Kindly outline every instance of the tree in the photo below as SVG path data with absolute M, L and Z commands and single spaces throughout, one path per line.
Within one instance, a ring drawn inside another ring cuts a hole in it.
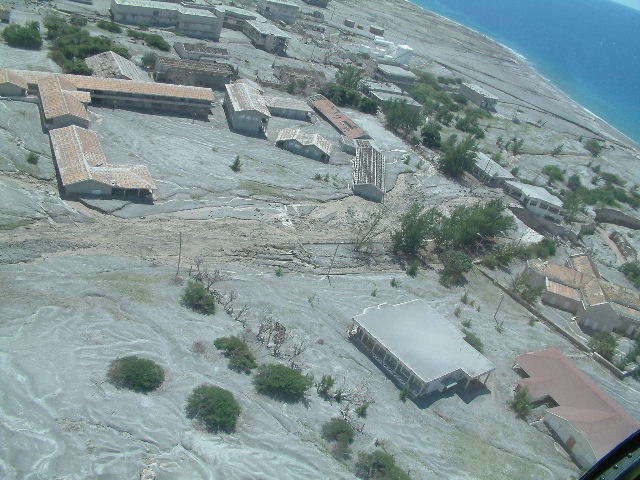
M 564 175 L 565 171 L 561 168 L 556 165 L 547 165 L 543 167 L 542 172 L 549 177 L 549 184 L 556 181 L 560 182 L 564 181 Z
M 335 378 L 330 375 L 323 375 L 321 381 L 316 385 L 316 389 L 318 394 L 326 399 L 329 397 L 329 392 L 331 388 L 335 385 Z
M 141 60 L 141 63 L 144 68 L 149 69 L 154 68 L 157 60 L 157 54 L 156 54 L 152 52 L 147 52 L 149 53 L 144 54 Z
M 382 450 L 378 449 L 370 453 L 361 452 L 356 463 L 356 475 L 365 480 L 410 480 L 409 475 L 396 465 L 394 457 Z
M 113 22 L 101 20 L 99 20 L 96 24 L 97 27 L 104 30 L 114 33 L 122 33 L 122 28 L 117 24 Z
M 165 376 L 163 368 L 151 360 L 138 358 L 137 356 L 128 356 L 115 359 L 110 365 L 107 376 L 112 383 L 119 388 L 127 388 L 137 392 L 147 393 L 156 389 L 163 383 Z
M 341 418 L 333 418 L 325 423 L 322 428 L 322 436 L 327 440 L 342 443 L 349 445 L 353 443 L 355 433 L 353 427 L 345 420 Z
M 215 298 L 207 288 L 199 282 L 189 281 L 188 285 L 186 286 L 181 299 L 183 305 L 188 307 L 197 312 L 210 315 L 215 313 Z
M 469 255 L 461 251 L 455 250 L 447 250 L 440 255 L 440 258 L 444 267 L 441 278 L 441 283 L 446 286 L 450 285 L 451 283 L 460 284 L 464 282 L 464 274 L 473 268 L 473 260 Z
M 364 75 L 363 71 L 351 65 L 342 67 L 336 74 L 335 81 L 337 84 L 347 88 L 348 89 L 358 90 L 363 79 Z
M 236 173 L 240 171 L 242 164 L 240 160 L 240 156 L 238 154 L 232 164 L 230 164 L 230 168 Z
M 479 337 L 469 330 L 465 328 L 462 330 L 465 336 L 464 335 L 464 340 L 470 345 L 478 351 L 478 352 L 483 353 L 484 346 L 482 342 Z
M 246 342 L 235 336 L 229 337 L 222 337 L 215 340 L 213 345 L 219 350 L 224 350 L 226 358 L 229 358 L 229 368 L 236 371 L 249 374 L 251 370 L 257 367 L 256 359 Z
M 434 228 L 440 220 L 442 216 L 436 209 L 431 209 L 424 213 L 421 213 L 424 206 L 418 203 L 414 203 L 405 214 L 402 215 L 400 228 L 391 234 L 391 239 L 393 243 L 393 248 L 396 252 L 401 251 L 406 254 L 411 256 L 416 255 L 419 249 L 421 248 L 429 234 L 434 232 Z
M 598 157 L 602 151 L 603 147 L 601 143 L 597 140 L 592 138 L 588 140 L 584 143 L 584 147 L 591 153 L 593 157 Z
M 411 132 L 418 128 L 422 122 L 422 116 L 419 109 L 416 108 L 409 105 L 406 100 L 395 100 L 391 101 L 385 101 L 382 105 L 382 110 L 385 116 L 386 125 L 391 129 L 395 131 L 402 130 L 406 132 Z
M 616 350 L 618 341 L 617 338 L 610 333 L 606 332 L 598 332 L 589 340 L 588 345 L 591 349 L 595 351 L 607 360 L 612 361 Z
M 298 370 L 277 364 L 269 364 L 259 367 L 258 372 L 254 378 L 254 384 L 258 392 L 264 394 L 287 401 L 294 402 L 302 399 L 306 391 L 313 383 L 313 377 L 302 375 Z
M 442 147 L 443 153 L 438 161 L 439 169 L 444 173 L 454 178 L 460 178 L 466 171 L 470 171 L 476 163 L 476 153 L 478 146 L 476 141 L 472 136 L 468 136 L 464 139 L 458 142 L 456 135 L 451 135 Z
M 422 143 L 427 147 L 435 150 L 440 149 L 441 145 L 441 131 L 442 127 L 436 123 L 431 121 L 426 124 L 422 129 L 421 133 Z
M 574 191 L 570 191 L 565 194 L 563 201 L 563 209 L 565 212 L 565 220 L 569 223 L 573 223 L 576 219 L 577 214 L 579 213 L 582 208 L 584 203 L 579 193 Z
M 357 108 L 364 113 L 375 115 L 378 110 L 378 102 L 374 99 L 361 95 L 358 103 Z
M 632 281 L 636 288 L 640 288 L 640 263 L 636 261 L 637 262 L 628 262 L 624 264 L 620 267 L 621 272 L 631 281 Z
M 514 393 L 514 396 L 510 403 L 511 409 L 517 413 L 523 419 L 527 417 L 530 413 L 532 409 L 532 399 L 527 387 L 522 388 L 517 388 Z
M 37 21 L 28 22 L 24 27 L 14 24 L 10 25 L 4 28 L 2 32 L 2 36 L 8 45 L 12 47 L 16 47 L 32 49 L 40 49 L 43 42 L 40 33 L 40 27 Z
M 195 418 L 203 422 L 208 431 L 213 432 L 222 431 L 231 432 L 235 430 L 237 419 L 239 417 L 241 409 L 232 393 L 222 388 L 210 385 L 201 385 L 193 390 L 187 401 L 187 405 L 185 410 L 187 418 Z

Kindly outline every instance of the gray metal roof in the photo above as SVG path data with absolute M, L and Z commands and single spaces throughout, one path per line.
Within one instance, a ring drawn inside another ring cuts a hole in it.
M 383 73 L 398 77 L 402 77 L 414 79 L 418 77 L 412 72 L 403 68 L 396 66 L 383 64 L 379 64 L 378 69 Z
M 401 93 L 396 93 L 380 91 L 372 91 L 371 95 L 381 101 L 404 101 L 410 106 L 421 108 L 423 106 L 408 95 Z
M 495 369 L 493 364 L 465 341 L 463 333 L 425 302 L 420 299 L 397 305 L 384 304 L 366 309 L 363 314 L 356 316 L 353 320 L 371 335 L 425 383 L 441 378 L 446 375 L 461 369 L 471 378 L 477 378 Z
M 512 181 L 508 181 L 504 184 L 521 191 L 525 196 L 531 198 L 545 201 L 545 202 L 555 206 L 562 207 L 563 203 L 562 200 L 548 192 L 545 188 L 533 185 L 517 182 Z
M 491 159 L 489 156 L 479 151 L 476 155 L 476 167 L 486 174 L 494 178 L 499 178 L 509 180 L 514 180 L 515 178 L 511 173 L 499 164 Z
M 498 98 L 480 86 L 475 84 L 468 83 L 464 83 L 464 87 L 465 86 L 471 90 L 472 90 L 486 98 L 498 100 Z
M 267 35 L 271 35 L 275 37 L 289 39 L 291 38 L 291 36 L 276 26 L 271 23 L 266 21 L 262 22 L 257 20 L 246 20 L 246 24 L 250 25 L 252 27 L 261 34 Z

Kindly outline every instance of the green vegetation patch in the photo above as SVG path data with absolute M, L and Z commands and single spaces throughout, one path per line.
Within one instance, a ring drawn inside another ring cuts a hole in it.
M 199 313 L 210 315 L 215 314 L 216 306 L 216 301 L 212 293 L 201 283 L 190 280 L 184 290 L 181 300 L 181 304 Z
M 43 42 L 40 32 L 40 26 L 38 21 L 32 21 L 23 26 L 12 24 L 5 27 L 2 32 L 2 37 L 9 46 L 14 47 L 33 49 L 41 49 Z
M 254 380 L 254 384 L 258 392 L 264 394 L 289 402 L 293 402 L 301 400 L 308 389 L 313 383 L 313 377 L 304 375 L 298 370 L 277 364 L 269 364 L 260 366 Z
M 110 381 L 119 388 L 126 388 L 138 392 L 147 393 L 156 389 L 163 383 L 165 376 L 163 368 L 151 360 L 138 358 L 137 356 L 128 356 L 119 358 L 111 362 L 107 375 Z
M 365 480 L 410 480 L 411 476 L 397 465 L 394 457 L 382 450 L 379 449 L 369 453 L 361 452 L 356 463 L 356 475 Z
M 157 49 L 163 51 L 170 51 L 171 47 L 169 43 L 159 34 L 151 34 L 131 29 L 127 29 L 127 36 L 137 39 L 143 40 L 145 44 L 149 46 Z
M 257 368 L 256 358 L 249 348 L 248 344 L 240 338 L 235 336 L 229 337 L 222 337 L 215 340 L 214 345 L 218 350 L 222 350 L 225 352 L 225 356 L 229 358 L 229 368 L 239 372 L 250 373 L 251 369 Z
M 209 432 L 216 432 L 220 431 L 231 432 L 235 430 L 236 424 L 241 411 L 240 407 L 232 393 L 222 388 L 210 385 L 201 385 L 193 390 L 187 401 L 187 405 L 185 410 L 187 418 L 193 419 L 194 418 L 202 422 Z

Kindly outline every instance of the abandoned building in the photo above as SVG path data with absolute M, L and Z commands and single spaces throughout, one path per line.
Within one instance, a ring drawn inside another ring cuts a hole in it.
M 329 0 L 302 0 L 306 3 L 310 5 L 319 7 L 323 8 L 327 8 L 328 6 Z
M 200 38 L 206 38 L 219 41 L 224 19 L 224 13 L 220 11 L 186 7 L 176 3 L 148 0 L 111 0 L 111 14 L 114 21 L 121 23 L 136 25 L 144 24 L 154 26 L 173 27 L 179 32 L 189 36 Z
M 369 94 L 370 97 L 376 100 L 380 103 L 397 101 L 398 102 L 404 102 L 409 107 L 413 110 L 418 112 L 422 110 L 422 105 L 416 101 L 406 93 L 395 93 L 379 91 L 371 91 Z
M 26 95 L 28 87 L 26 79 L 21 75 L 5 68 L 0 68 L 0 96 L 9 97 L 21 97 Z
M 296 22 L 299 11 L 299 6 L 292 2 L 285 0 L 259 0 L 258 7 L 258 12 L 262 14 L 266 18 L 273 20 L 278 20 L 291 25 Z
M 308 100 L 309 104 L 338 131 L 343 135 L 353 139 L 366 139 L 371 137 L 368 134 L 344 113 L 338 109 L 336 105 L 321 94 L 312 95 Z
M 340 149 L 346 153 L 353 155 L 357 155 L 356 154 L 358 148 L 367 148 L 371 147 L 376 148 L 370 140 L 362 139 L 353 139 L 348 137 L 344 135 L 341 135 L 339 141 Z
M 229 121 L 231 129 L 255 135 L 265 135 L 269 120 L 271 116 L 264 99 L 260 91 L 245 83 L 235 82 L 234 83 L 225 85 L 226 93 L 223 105 Z
M 499 99 L 483 88 L 477 85 L 469 83 L 463 83 L 459 88 L 459 93 L 476 105 L 481 108 L 492 111 L 495 110 L 498 100 Z
M 264 96 L 264 99 L 269 112 L 274 116 L 311 122 L 312 120 L 313 111 L 306 102 L 294 98 L 274 96 Z
M 256 48 L 262 49 L 268 52 L 276 54 L 285 55 L 290 37 L 288 34 L 269 22 L 256 20 L 248 20 L 244 22 L 242 30 Z
M 207 46 L 206 44 L 200 43 L 195 44 L 191 43 L 177 42 L 173 44 L 174 49 L 180 58 L 190 60 L 208 62 L 218 62 L 229 58 L 229 51 L 225 48 Z
M 259 14 L 253 11 L 228 5 L 217 5 L 215 8 L 224 13 L 224 20 L 223 24 L 224 28 L 235 30 L 242 31 L 245 21 L 250 20 L 264 20 L 264 18 Z
M 85 58 L 85 62 L 92 70 L 92 75 L 100 77 L 151 82 L 149 74 L 141 69 L 136 64 L 112 51 L 108 51 Z
M 518 382 L 517 388 L 527 388 L 535 403 L 545 403 L 549 406 L 543 420 L 581 468 L 588 468 L 630 435 L 640 428 L 640 424 L 598 386 L 569 359 L 557 349 L 549 349 L 537 352 L 525 354 L 516 358 L 514 369 L 525 377 Z
M 317 134 L 304 134 L 300 128 L 292 128 L 290 129 L 284 129 L 279 132 L 276 142 L 276 146 L 292 152 L 293 153 L 327 163 L 329 161 L 331 152 L 331 143 L 323 137 Z
M 409 70 L 399 66 L 383 64 L 379 64 L 376 69 L 375 78 L 379 80 L 392 83 L 403 89 L 409 90 L 414 86 L 418 76 Z
M 518 200 L 526 209 L 539 216 L 559 224 L 563 221 L 562 208 L 563 203 L 562 200 L 548 192 L 545 188 L 509 180 L 502 183 L 502 187 L 505 192 Z
M 79 92 L 73 83 L 67 80 L 66 76 L 56 74 L 45 76 L 39 79 L 37 83 L 38 94 L 40 98 L 41 114 L 45 128 L 50 129 L 54 129 L 72 125 L 76 125 L 87 128 L 89 124 L 90 120 L 85 104 L 90 102 L 90 98 L 85 92 Z
M 505 181 L 514 181 L 515 177 L 507 170 L 484 153 L 477 151 L 476 156 L 475 163 L 471 170 L 471 174 L 480 181 L 491 187 L 501 187 Z
M 60 182 L 65 194 L 69 195 L 114 196 L 125 198 L 132 196 L 138 198 L 142 197 L 152 199 L 156 186 L 146 167 L 141 165 L 120 165 L 108 164 L 100 142 L 95 132 L 71 124 L 71 126 L 53 129 L 49 132 L 53 155 Z
M 631 337 L 640 333 L 640 299 L 635 294 L 621 286 L 614 284 L 603 279 L 588 255 L 576 254 L 569 257 L 565 265 L 541 260 L 528 260 L 524 273 L 527 282 L 531 287 L 543 288 L 542 301 L 555 308 L 574 313 L 579 324 L 598 331 L 609 332 L 615 330 Z
M 292 82 L 305 81 L 308 87 L 316 87 L 326 83 L 326 75 L 322 72 L 310 69 L 295 67 L 287 65 L 277 65 L 273 67 L 274 76 L 282 83 L 286 85 Z
M 155 79 L 160 82 L 212 88 L 222 88 L 225 84 L 229 83 L 234 75 L 233 71 L 229 65 L 222 63 L 206 62 L 166 57 L 157 57 L 155 71 Z
M 385 32 L 384 28 L 381 27 L 376 25 L 370 25 L 369 30 L 369 32 L 375 35 L 380 37 L 384 36 L 384 32 Z
M 368 142 L 365 146 L 363 141 L 356 149 L 356 154 L 353 163 L 353 184 L 352 189 L 355 194 L 372 201 L 381 202 L 384 200 L 385 188 L 385 157 L 380 151 Z
M 350 339 L 369 355 L 379 366 L 399 384 L 405 387 L 411 397 L 415 398 L 448 390 L 458 386 L 465 389 L 474 381 L 486 381 L 491 372 L 495 369 L 494 365 L 464 340 L 464 334 L 424 301 L 416 300 L 396 305 L 385 304 L 366 309 L 363 313 L 354 317 L 350 334 Z

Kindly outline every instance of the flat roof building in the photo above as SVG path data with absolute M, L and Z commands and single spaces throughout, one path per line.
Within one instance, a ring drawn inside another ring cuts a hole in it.
M 239 82 L 235 82 L 230 84 L 225 85 L 226 92 L 223 104 L 232 130 L 239 131 L 255 135 L 265 135 L 269 120 L 271 116 L 263 96 L 260 91 L 244 83 Z
M 377 79 L 392 83 L 402 88 L 412 88 L 418 78 L 414 73 L 407 69 L 398 66 L 382 64 L 378 64 L 375 75 Z
M 403 93 L 396 93 L 377 91 L 373 91 L 368 95 L 374 99 L 381 103 L 386 102 L 394 102 L 394 101 L 406 103 L 408 107 L 416 111 L 421 111 L 423 106 L 408 95 Z
M 146 167 L 141 165 L 116 165 L 107 163 L 106 157 L 96 133 L 72 124 L 72 126 L 49 130 L 54 159 L 61 184 L 66 194 L 71 195 L 116 196 L 125 198 L 132 195 L 136 197 L 153 197 L 156 186 Z
M 226 84 L 230 82 L 234 74 L 230 66 L 223 63 L 205 62 L 183 59 L 178 59 L 167 57 L 157 57 L 156 64 L 156 72 L 155 77 L 157 81 L 175 84 L 187 85 L 212 88 L 221 88 Z
M 180 32 L 192 37 L 207 38 L 215 40 L 219 39 L 224 19 L 224 13 L 220 11 L 186 7 L 178 3 L 174 3 L 149 0 L 111 0 L 111 15 L 115 22 L 137 25 L 142 24 L 157 26 L 174 27 Z
M 532 353 L 525 354 L 516 358 L 514 368 L 526 376 L 518 382 L 518 388 L 527 388 L 534 402 L 544 402 L 557 405 L 547 409 L 544 420 L 579 466 L 587 469 L 630 435 L 640 428 L 640 423 L 630 415 L 585 374 L 569 359 L 555 348 Z
M 464 334 L 429 305 L 420 299 L 396 305 L 385 304 L 368 308 L 361 314 L 354 317 L 350 334 L 351 340 L 365 350 L 382 369 L 400 384 L 406 386 L 410 396 L 414 398 L 445 391 L 459 385 L 466 389 L 474 380 L 486 379 L 495 368 L 493 364 L 464 340 Z
M 323 8 L 327 8 L 328 6 L 329 0 L 302 0 L 306 3 L 310 5 L 319 7 Z
M 472 167 L 471 172 L 477 179 L 491 187 L 500 187 L 506 181 L 514 181 L 515 177 L 507 170 L 484 153 L 480 152 L 477 152 L 474 166 Z
M 259 0 L 258 11 L 265 17 L 269 19 L 281 21 L 288 24 L 293 24 L 296 22 L 299 11 L 299 6 L 292 2 L 285 0 Z
M 10 97 L 15 96 L 25 96 L 27 92 L 28 88 L 27 80 L 21 75 L 5 68 L 0 68 L 0 96 Z
M 270 96 L 265 96 L 264 98 L 270 113 L 274 116 L 311 122 L 313 110 L 306 102 L 293 98 L 288 97 Z
M 495 110 L 498 100 L 498 98 L 483 88 L 477 85 L 469 83 L 463 83 L 459 89 L 459 93 L 475 104 L 479 107 L 488 110 Z
M 269 22 L 256 20 L 246 20 L 243 25 L 242 31 L 249 39 L 256 48 L 262 49 L 268 52 L 276 54 L 286 54 L 289 39 L 292 38 L 288 34 Z
M 225 5 L 217 5 L 216 8 L 217 9 L 224 13 L 224 20 L 223 24 L 224 28 L 236 30 L 242 30 L 246 20 L 264 20 L 264 18 L 259 14 L 253 11 L 241 8 Z
M 502 183 L 502 187 L 505 192 L 520 201 L 526 209 L 539 216 L 557 223 L 561 223 L 563 219 L 562 210 L 563 203 L 562 200 L 548 192 L 545 188 L 509 180 Z
M 136 64 L 112 51 L 109 51 L 88 57 L 85 60 L 86 64 L 92 69 L 92 75 L 107 78 L 114 78 L 128 80 L 144 81 L 148 82 L 151 81 L 148 73 L 139 68 Z
M 354 139 L 366 139 L 371 137 L 367 133 L 337 107 L 336 105 L 321 94 L 310 96 L 308 101 L 311 106 L 337 130 L 342 134 Z
M 304 134 L 300 128 L 294 128 L 290 129 L 284 129 L 279 132 L 276 142 L 276 146 L 300 155 L 327 163 L 329 161 L 331 152 L 331 143 L 323 137 L 317 134 Z
M 368 142 L 363 142 L 356 139 L 357 144 L 355 157 L 353 161 L 353 170 L 352 174 L 353 180 L 353 193 L 369 200 L 379 202 L 383 202 L 385 191 L 385 157 L 380 151 Z
M 229 58 L 229 53 L 226 48 L 212 47 L 202 43 L 193 44 L 192 43 L 177 42 L 173 44 L 174 49 L 179 56 L 183 59 L 208 62 L 215 62 Z

